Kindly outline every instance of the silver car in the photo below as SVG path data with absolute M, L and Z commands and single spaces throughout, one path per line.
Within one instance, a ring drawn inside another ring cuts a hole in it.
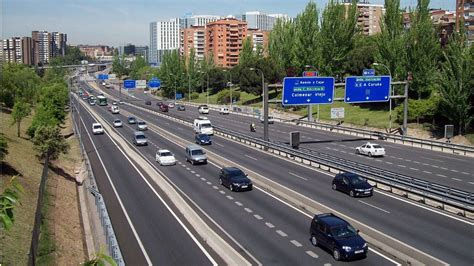
M 134 132 L 133 137 L 133 143 L 138 146 L 146 146 L 147 144 L 147 138 L 143 132 Z
M 191 144 L 186 147 L 186 161 L 188 161 L 192 164 L 207 164 L 207 157 L 203 149 L 199 146 L 194 144 Z

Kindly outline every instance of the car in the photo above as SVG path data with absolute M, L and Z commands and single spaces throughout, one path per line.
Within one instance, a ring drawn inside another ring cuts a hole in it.
M 253 188 L 253 184 L 252 182 L 243 171 L 238 168 L 234 167 L 225 167 L 220 170 L 219 179 L 219 183 L 224 186 L 228 187 L 230 191 L 252 190 Z
M 209 113 L 209 109 L 207 105 L 200 105 L 198 108 L 198 112 L 201 114 L 207 114 Z
M 275 120 L 276 119 L 272 116 L 268 116 L 268 123 L 270 124 L 274 124 Z M 261 115 L 260 118 L 259 117 L 261 123 L 264 123 L 264 117 L 265 116 Z
M 195 141 L 197 144 L 204 145 L 211 145 L 212 143 L 211 137 L 207 134 L 195 134 Z
M 348 172 L 344 172 L 336 175 L 332 182 L 332 189 L 341 191 L 347 193 L 352 197 L 363 196 L 373 196 L 373 186 L 368 183 L 366 179 L 357 174 Z
M 146 146 L 148 145 L 147 140 L 147 138 L 143 132 L 134 132 L 133 135 L 133 140 L 132 138 L 133 143 L 137 146 L 142 146 L 142 145 Z
M 177 110 L 180 111 L 185 111 L 186 110 L 185 105 L 180 104 L 180 105 L 177 106 Z
M 111 109 L 112 114 L 119 114 L 120 112 L 119 107 L 117 105 L 113 105 L 112 104 Z
M 164 112 L 168 112 L 169 110 L 168 105 L 164 104 L 163 104 L 159 106 L 160 111 Z
M 163 102 L 160 101 L 155 104 L 158 106 L 164 105 L 163 104 Z
M 123 125 L 122 121 L 119 119 L 114 119 L 113 124 L 114 127 L 122 127 Z
M 172 102 L 168 104 L 169 109 L 170 108 L 174 108 L 175 107 L 175 103 L 173 102 Z
M 147 130 L 147 126 L 146 122 L 142 121 L 138 121 L 137 123 L 137 127 L 139 131 L 142 131 Z
M 219 114 L 229 114 L 230 112 L 228 107 L 221 107 L 219 110 Z
M 146 101 L 145 102 L 146 105 L 151 105 L 151 101 L 148 100 Z
M 174 156 L 169 150 L 161 149 L 156 152 L 155 160 L 161 165 L 163 166 L 166 165 L 174 165 L 176 164 L 176 160 Z
M 331 213 L 325 213 L 323 214 L 315 215 L 311 221 L 310 230 L 310 241 L 313 246 L 320 246 L 330 251 L 336 261 L 360 258 L 364 258 L 367 256 L 368 248 L 367 242 L 359 235 L 359 231 L 354 228 L 345 220 Z
M 113 105 L 117 105 L 117 102 L 115 101 L 111 104 Z
M 203 149 L 199 146 L 194 144 L 189 144 L 191 145 L 186 146 L 185 152 L 186 152 L 185 158 L 186 156 L 186 161 L 190 162 L 192 165 L 200 163 L 205 164 L 207 164 L 207 157 Z
M 96 101 L 94 99 L 91 99 L 90 98 L 89 103 L 91 106 L 96 105 Z
M 136 118 L 131 116 L 132 117 L 128 117 L 128 123 L 131 124 L 136 124 L 137 121 Z
M 379 156 L 383 157 L 385 154 L 385 150 L 381 145 L 369 142 L 356 148 L 356 154 L 360 154 L 367 155 L 370 157 L 375 156 Z
M 124 103 L 124 101 L 120 100 L 118 103 L 121 105 L 125 104 Z
M 101 124 L 99 123 L 93 123 L 92 126 L 92 131 L 94 135 L 99 134 L 104 134 L 104 130 Z

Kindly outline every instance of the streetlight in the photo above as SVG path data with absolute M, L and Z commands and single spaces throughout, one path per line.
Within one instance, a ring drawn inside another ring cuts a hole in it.
M 229 73 L 230 79 L 229 77 L 230 82 L 229 86 L 230 92 L 230 109 L 233 110 L 232 107 L 233 102 L 232 93 L 233 86 L 232 79 L 232 75 L 230 69 L 229 71 L 225 70 L 222 71 Z
M 255 68 L 248 68 L 252 71 L 256 71 L 260 72 L 262 80 L 263 103 L 264 119 L 264 141 L 269 141 L 268 130 L 268 113 L 269 109 L 268 104 L 268 89 L 266 85 L 265 84 L 264 74 L 262 70 Z M 265 147 L 265 151 L 266 150 L 269 148 Z
M 206 100 L 208 106 L 209 104 L 209 92 L 208 94 L 209 86 L 209 74 L 208 72 L 198 71 L 198 73 L 205 73 L 207 76 L 207 82 L 206 95 L 207 93 Z
M 392 99 L 390 96 L 389 101 L 389 133 L 391 133 L 392 121 Z M 392 77 L 390 69 L 384 64 L 375 62 L 371 65 L 376 66 L 381 66 L 385 68 L 388 71 L 390 78 Z M 392 88 L 392 95 L 392 97 L 394 93 Z

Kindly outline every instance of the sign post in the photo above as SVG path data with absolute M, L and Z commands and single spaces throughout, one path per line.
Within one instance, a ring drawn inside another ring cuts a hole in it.
M 389 101 L 390 97 L 390 92 L 391 76 L 359 76 L 357 77 L 347 77 L 346 80 L 345 94 L 344 101 L 347 103 L 357 103 L 380 102 L 385 102 Z
M 134 80 L 124 80 L 123 83 L 123 87 L 128 90 L 129 89 L 135 89 L 136 87 L 136 81 Z
M 297 105 L 320 104 L 332 104 L 334 96 L 334 77 L 285 77 L 283 83 L 283 90 L 282 105 Z
M 444 137 L 446 138 L 448 143 L 452 142 L 451 141 L 451 137 L 452 139 L 454 135 L 454 125 L 445 125 L 445 131 L 444 135 L 445 135 Z

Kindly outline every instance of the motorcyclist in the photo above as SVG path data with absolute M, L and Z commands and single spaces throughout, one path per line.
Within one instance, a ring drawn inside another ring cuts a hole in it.
M 256 128 L 255 123 L 251 123 L 250 126 L 250 131 L 255 132 L 256 130 Z

